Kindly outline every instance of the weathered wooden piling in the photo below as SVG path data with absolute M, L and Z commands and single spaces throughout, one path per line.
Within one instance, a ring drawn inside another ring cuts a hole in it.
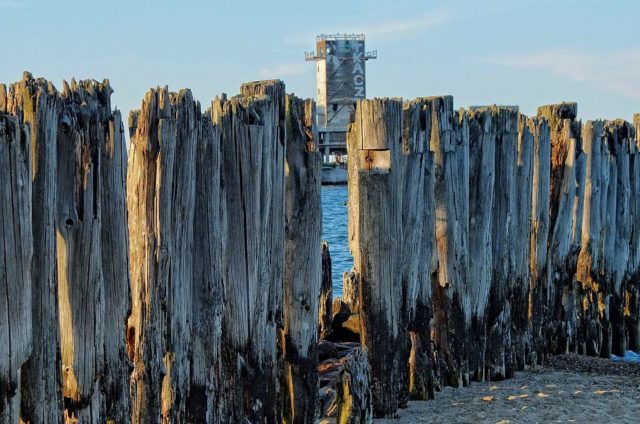
M 123 421 L 129 418 L 128 376 L 124 342 L 125 322 L 129 309 L 129 285 L 127 263 L 126 211 L 124 201 L 124 177 L 126 156 L 122 125 L 119 114 L 112 113 L 110 102 L 111 89 L 108 82 L 84 81 L 77 83 L 73 79 L 70 86 L 65 83 L 61 96 L 61 110 L 57 132 L 57 162 L 56 166 L 57 200 L 57 215 L 56 219 L 57 239 L 58 298 L 60 314 L 60 328 L 64 403 L 68 419 L 76 419 L 83 422 Z M 114 320 L 114 325 L 106 326 L 106 317 Z M 109 160 L 113 154 L 121 155 L 118 160 Z
M 613 238 L 611 253 L 605 259 L 605 271 L 609 278 L 605 287 L 609 289 L 610 298 L 607 312 L 611 323 L 611 353 L 622 357 L 627 348 L 627 336 L 625 328 L 625 297 L 629 296 L 628 285 L 629 281 L 627 273 L 631 242 L 632 220 L 630 200 L 631 191 L 630 160 L 635 142 L 633 127 L 628 122 L 621 120 L 605 122 L 605 136 L 613 157 L 611 164 L 611 186 L 615 185 L 614 210 L 613 217 L 608 216 L 607 231 L 607 241 Z
M 533 215 L 534 160 L 535 144 L 535 134 L 531 130 L 528 117 L 518 113 L 516 116 L 518 133 L 517 144 L 515 190 L 515 211 L 511 242 L 513 259 L 511 296 L 512 310 L 512 318 L 511 323 L 512 337 L 511 357 L 516 371 L 524 370 L 526 364 L 531 364 L 535 358 L 530 355 L 532 349 L 531 326 L 528 316 L 531 271 L 530 267 L 531 259 L 531 223 Z
M 192 423 L 212 423 L 221 422 L 220 410 L 222 316 L 224 304 L 224 278 L 223 267 L 226 262 L 224 231 L 224 190 L 221 181 L 221 139 L 220 128 L 213 125 L 212 108 L 201 116 L 201 129 L 196 148 L 194 231 L 192 327 L 191 370 L 188 396 L 186 402 L 186 421 Z
M 52 84 L 25 73 L 23 80 L 11 86 L 8 94 L 2 88 L 2 110 L 30 126 L 32 150 L 23 163 L 32 168 L 33 190 L 29 191 L 25 181 L 20 189 L 23 205 L 13 205 L 23 209 L 22 219 L 30 219 L 34 256 L 29 268 L 31 282 L 23 286 L 30 291 L 29 304 L 18 303 L 31 315 L 29 335 L 32 345 L 29 359 L 22 367 L 19 389 L 21 394 L 20 419 L 31 422 L 59 422 L 63 420 L 89 422 L 120 422 L 129 419 L 128 369 L 125 348 L 125 319 L 129 309 L 128 253 L 124 182 L 126 153 L 120 114 L 111 110 L 110 100 L 111 90 L 108 82 L 84 81 L 65 84 L 62 92 L 56 91 Z M 17 252 L 31 247 L 26 242 Z M 116 324 L 105 326 L 107 317 Z M 110 208 L 103 218 L 105 203 Z
M 320 185 L 321 181 L 322 157 L 317 148 L 317 136 L 314 132 L 315 107 L 311 100 L 303 101 L 291 95 L 286 95 L 285 211 L 284 317 L 284 353 L 286 386 L 288 398 L 284 413 L 286 422 L 297 423 L 314 423 L 316 403 L 318 392 L 317 354 L 319 303 L 321 294 L 322 260 L 320 239 L 322 232 Z
M 408 374 L 409 342 L 403 317 L 403 293 L 401 273 L 402 229 L 402 103 L 398 100 L 383 99 L 359 102 L 355 119 L 348 132 L 348 146 L 350 205 L 358 203 L 357 214 L 350 210 L 351 251 L 354 258 L 354 269 L 360 280 L 360 299 L 361 343 L 367 347 L 372 379 L 373 407 L 375 416 L 394 416 L 398 407 L 406 403 Z
M 602 345 L 603 331 L 599 317 L 604 311 L 599 310 L 603 294 L 600 290 L 600 285 L 604 283 L 600 277 L 605 272 L 602 267 L 604 263 L 603 250 L 604 230 L 606 223 L 606 210 L 609 175 L 609 149 L 604 139 L 604 123 L 600 121 L 589 121 L 583 126 L 582 135 L 584 149 L 587 156 L 585 180 L 585 203 L 581 245 L 576 278 L 580 285 L 581 311 L 581 325 L 579 331 L 581 352 L 592 355 L 599 355 Z
M 222 415 L 231 422 L 245 420 L 256 422 L 279 421 L 282 413 L 280 403 L 284 397 L 280 389 L 281 357 L 277 345 L 277 331 L 283 327 L 284 211 L 284 178 L 285 144 L 284 124 L 285 111 L 284 84 L 279 81 L 269 83 L 244 85 L 242 89 L 243 96 L 229 99 L 217 99 L 214 103 L 214 124 L 219 126 L 222 133 L 222 169 L 225 194 L 225 238 L 226 242 L 225 297 L 228 301 L 223 314 L 222 359 L 224 377 L 221 392 Z
M 550 270 L 548 263 L 548 242 L 550 223 L 550 207 L 549 203 L 550 193 L 551 146 L 548 122 L 544 118 L 534 117 L 527 119 L 528 131 L 533 135 L 532 182 L 531 194 L 532 200 L 530 235 L 530 271 L 529 294 L 527 317 L 530 324 L 531 344 L 531 355 L 532 363 L 538 363 L 544 355 L 546 319 L 548 308 L 547 301 L 548 297 Z
M 21 392 L 27 389 L 21 370 L 32 353 L 33 340 L 32 323 L 32 281 L 31 268 L 33 249 L 31 198 L 32 194 L 31 165 L 31 142 L 29 125 L 22 122 L 20 118 L 4 112 L 4 105 L 0 105 L 0 241 L 0 308 L 3 312 L 0 318 L 0 338 L 3 342 L 0 347 L 0 422 L 15 423 L 20 421 Z M 5 98 L 5 86 L 0 86 L 0 97 Z
M 468 269 L 469 185 L 469 131 L 466 114 L 453 113 L 453 98 L 449 96 L 432 98 L 432 137 L 430 142 L 434 155 L 435 180 L 434 184 L 435 222 L 435 233 L 438 264 L 437 278 L 433 288 L 434 330 L 434 341 L 438 356 L 439 368 L 443 382 L 448 385 L 459 386 L 468 384 L 467 341 L 466 335 L 471 314 L 469 291 Z
M 575 302 L 574 277 L 576 270 L 578 253 L 575 243 L 581 230 L 578 226 L 582 219 L 580 215 L 582 201 L 579 195 L 584 182 L 580 181 L 581 155 L 580 122 L 576 121 L 577 111 L 577 103 L 563 103 L 563 104 L 543 106 L 538 109 L 538 116 L 545 118 L 549 123 L 551 143 L 550 206 L 549 260 L 550 272 L 547 303 L 548 307 L 546 338 L 546 351 L 552 353 L 563 353 L 575 350 Z
M 126 193 L 127 150 L 123 124 L 120 112 L 116 110 L 106 121 L 104 146 L 101 152 L 100 180 L 102 185 L 101 195 L 102 209 L 101 241 L 102 245 L 101 251 L 103 270 L 105 305 L 105 322 L 113 322 L 113 325 L 105 325 L 105 374 L 101 383 L 105 394 L 107 418 L 116 423 L 130 420 L 131 415 L 129 383 L 131 362 L 128 357 L 126 341 L 127 319 L 131 309 L 131 297 L 129 273 L 129 247 Z
M 516 208 L 517 204 L 516 194 L 518 190 L 527 190 L 522 187 L 517 187 L 518 135 L 518 113 L 508 108 L 496 108 L 494 114 L 494 122 L 496 134 L 495 143 L 495 177 L 492 214 L 492 256 L 493 262 L 487 314 L 487 377 L 491 380 L 500 380 L 512 376 L 514 371 L 512 352 L 512 316 L 514 303 L 513 290 L 517 284 L 516 279 L 516 250 L 521 243 L 528 247 L 529 238 L 517 239 L 516 229 L 518 225 Z
M 607 356 L 611 353 L 622 355 L 636 335 L 635 322 L 637 277 L 638 261 L 635 246 L 637 246 L 636 200 L 638 176 L 637 162 L 638 150 L 632 125 L 621 120 L 611 121 L 590 121 L 585 124 L 582 135 L 586 157 L 585 201 L 581 245 L 577 271 L 579 318 L 579 353 Z
M 29 163 L 32 178 L 31 217 L 33 237 L 33 261 L 31 265 L 31 305 L 24 305 L 31 312 L 32 347 L 29 359 L 21 368 L 21 401 L 20 414 L 22 420 L 31 422 L 58 423 L 62 421 L 62 394 L 57 290 L 56 247 L 55 225 L 56 215 L 56 143 L 58 116 L 60 104 L 58 94 L 53 85 L 42 79 L 33 79 L 32 75 L 25 72 L 21 81 L 10 86 L 3 105 L 4 111 L 18 117 L 18 121 L 29 125 L 31 136 L 31 157 Z
M 472 280 L 470 285 L 471 329 L 469 344 L 469 370 L 474 380 L 485 380 L 485 357 L 487 350 L 487 310 L 493 277 L 493 255 L 492 242 L 494 210 L 494 185 L 496 178 L 496 144 L 499 116 L 497 107 L 469 111 L 469 251 L 473 253 L 469 257 L 469 275 Z
M 409 392 L 412 399 L 428 399 L 434 396 L 435 382 L 430 320 L 434 317 L 431 304 L 432 276 L 436 270 L 437 264 L 435 245 L 435 211 L 433 199 L 434 193 L 434 156 L 430 144 L 432 128 L 432 102 L 428 99 L 417 99 L 403 104 L 403 148 L 402 153 L 405 157 L 403 172 L 403 212 L 402 279 L 405 309 L 404 316 L 410 332 L 411 348 L 409 363 Z
M 130 122 L 131 146 L 127 180 L 132 300 L 132 309 L 127 331 L 130 353 L 134 366 L 132 377 L 132 420 L 136 422 L 185 421 L 190 374 L 191 328 L 193 301 L 193 243 L 195 196 L 195 156 L 202 118 L 199 104 L 193 100 L 188 89 L 171 94 L 166 87 L 147 92 L 140 111 L 131 113 Z

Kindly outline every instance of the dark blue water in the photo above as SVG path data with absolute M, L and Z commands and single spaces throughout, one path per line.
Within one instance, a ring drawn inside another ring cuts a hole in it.
M 323 230 L 323 240 L 328 240 L 332 263 L 332 272 L 333 296 L 342 296 L 342 278 L 343 272 L 351 271 L 353 261 L 348 246 L 348 216 L 346 203 L 348 198 L 347 185 L 343 186 L 323 186 L 321 193 L 322 198 Z

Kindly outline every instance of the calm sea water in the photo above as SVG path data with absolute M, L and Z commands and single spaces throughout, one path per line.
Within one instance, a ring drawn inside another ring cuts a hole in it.
M 348 246 L 348 216 L 346 203 L 348 198 L 347 185 L 343 186 L 323 186 L 321 191 L 323 220 L 323 239 L 328 241 L 332 262 L 332 272 L 333 296 L 342 296 L 342 278 L 343 272 L 347 272 L 351 270 L 353 262 Z

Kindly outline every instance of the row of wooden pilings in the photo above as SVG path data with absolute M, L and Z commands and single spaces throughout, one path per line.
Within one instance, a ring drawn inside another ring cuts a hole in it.
M 120 112 L 111 110 L 109 82 L 86 81 L 66 83 L 59 93 L 50 82 L 25 74 L 22 82 L 0 87 L 0 266 L 0 423 L 55 423 L 264 422 L 312 422 L 317 394 L 317 322 L 321 275 L 320 155 L 315 146 L 313 102 L 286 95 L 282 81 L 243 84 L 240 96 L 216 98 L 205 113 L 187 89 L 174 94 L 163 87 L 148 91 L 139 110 L 131 113 L 129 120 L 130 146 L 128 152 Z
M 329 298 L 320 305 L 322 274 L 320 185 L 321 155 L 317 152 L 313 102 L 286 94 L 282 81 L 242 84 L 240 96 L 216 98 L 205 112 L 187 89 L 174 94 L 165 88 L 151 89 L 129 120 L 130 145 L 128 150 L 120 112 L 111 110 L 109 81 L 72 81 L 59 91 L 50 83 L 26 73 L 22 81 L 0 89 L 0 423 L 314 422 L 317 417 L 319 315 L 325 315 Z M 540 363 L 546 355 L 569 351 L 602 356 L 639 348 L 640 162 L 636 128 L 622 121 L 578 123 L 574 104 L 545 107 L 532 119 L 504 107 L 454 112 L 451 96 L 405 101 L 387 99 L 360 101 L 349 135 L 349 238 L 359 290 L 362 350 L 349 359 L 338 390 L 339 422 L 362 422 L 376 416 L 391 416 L 410 398 L 429 399 L 442 384 L 461 386 L 472 380 L 507 378 L 527 364 Z
M 572 103 L 540 107 L 537 117 L 529 118 L 510 107 L 483 107 L 454 111 L 452 97 L 434 97 L 405 102 L 385 99 L 360 102 L 349 135 L 349 237 L 361 293 L 362 341 L 368 350 L 375 415 L 391 416 L 411 398 L 430 398 L 441 385 L 466 386 L 472 380 L 505 379 L 524 367 L 542 362 L 547 355 L 573 352 L 608 357 L 611 353 L 622 355 L 626 349 L 640 351 L 640 137 L 636 138 L 640 116 L 635 116 L 635 128 L 625 120 L 577 122 L 577 105 Z

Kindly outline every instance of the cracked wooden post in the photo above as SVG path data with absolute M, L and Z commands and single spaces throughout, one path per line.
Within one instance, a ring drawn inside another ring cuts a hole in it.
M 132 309 L 127 332 L 130 354 L 134 363 L 132 378 L 132 421 L 137 422 L 186 421 L 186 405 L 191 369 L 189 359 L 190 354 L 193 287 L 193 231 L 195 188 L 195 156 L 201 121 L 200 107 L 187 89 L 173 94 L 164 87 L 147 92 L 140 111 L 132 112 L 130 122 L 131 145 L 127 180 L 132 300 Z
M 349 222 L 350 234 L 356 235 L 351 240 L 351 247 L 354 258 L 354 269 L 360 277 L 360 290 L 361 344 L 367 347 L 371 377 L 374 415 L 379 416 L 395 416 L 397 408 L 405 404 L 408 375 L 409 345 L 403 314 L 401 266 L 402 226 L 402 104 L 400 100 L 378 99 L 360 101 L 357 106 L 355 122 L 351 125 L 348 134 L 349 186 L 350 205 L 358 203 L 357 214 L 350 210 Z
M 532 180 L 532 188 L 530 250 L 530 272 L 529 295 L 527 318 L 530 324 L 533 360 L 538 363 L 543 359 L 545 352 L 545 345 L 544 341 L 547 311 L 547 302 L 549 286 L 550 269 L 548 265 L 548 241 L 550 226 L 549 206 L 550 192 L 551 146 L 549 126 L 545 118 L 534 117 L 527 119 L 527 127 L 533 137 Z
M 549 122 L 551 143 L 550 206 L 549 261 L 550 273 L 546 338 L 546 352 L 553 354 L 569 352 L 575 350 L 576 304 L 574 279 L 576 270 L 581 230 L 583 195 L 584 179 L 580 180 L 584 175 L 585 158 L 581 149 L 580 122 L 576 121 L 577 111 L 576 102 L 538 107 L 538 116 L 545 118 Z
M 579 345 L 578 352 L 593 355 L 599 355 L 603 346 L 603 330 L 600 316 L 607 311 L 600 309 L 604 303 L 606 292 L 600 290 L 607 285 L 604 267 L 604 252 L 602 248 L 606 234 L 607 206 L 607 196 L 610 177 L 609 172 L 610 151 L 605 139 L 604 121 L 589 121 L 583 126 L 582 133 L 583 147 L 587 156 L 586 167 L 584 217 L 581 238 L 581 250 L 579 256 L 576 277 L 578 284 L 580 302 L 582 306 L 580 310 Z
M 625 327 L 625 316 L 629 311 L 625 304 L 630 295 L 628 290 L 629 280 L 627 273 L 630 252 L 632 223 L 631 206 L 631 190 L 630 159 L 635 146 L 634 129 L 628 122 L 621 120 L 605 122 L 605 136 L 613 157 L 610 161 L 611 168 L 609 198 L 609 212 L 614 211 L 607 216 L 607 228 L 605 244 L 605 273 L 609 278 L 603 289 L 610 297 L 605 302 L 608 307 L 607 315 L 611 324 L 611 353 L 622 357 L 627 349 L 627 333 Z
M 637 260 L 634 251 L 634 226 L 635 199 L 631 193 L 637 192 L 636 163 L 637 149 L 633 127 L 624 120 L 610 121 L 588 121 L 583 129 L 583 144 L 587 155 L 584 217 L 581 238 L 581 247 L 576 278 L 578 283 L 580 313 L 579 342 L 579 353 L 609 357 L 610 353 L 623 355 L 631 338 L 627 326 L 634 307 L 635 276 L 633 270 L 637 269 Z
M 514 299 L 512 291 L 515 285 L 516 250 L 519 244 L 529 244 L 529 238 L 516 240 L 517 216 L 517 201 L 516 194 L 518 190 L 526 190 L 526 187 L 517 187 L 518 137 L 518 113 L 508 108 L 496 108 L 494 117 L 496 129 L 494 201 L 492 223 L 492 254 L 493 262 L 492 279 L 487 312 L 487 378 L 493 381 L 511 377 L 515 370 L 512 352 L 512 327 Z M 528 224 L 524 229 L 529 230 Z
M 405 309 L 404 313 L 410 333 L 411 345 L 408 389 L 411 398 L 423 400 L 434 397 L 435 382 L 430 320 L 434 317 L 431 305 L 431 293 L 432 275 L 436 271 L 437 263 L 435 247 L 435 211 L 433 199 L 434 195 L 434 155 L 430 148 L 430 141 L 432 133 L 432 111 L 429 99 L 417 99 L 403 104 L 403 154 L 407 155 L 403 172 L 404 185 L 403 190 L 403 239 L 402 268 Z
M 226 252 L 224 248 L 225 242 L 223 230 L 224 210 L 224 194 L 221 179 L 220 128 L 212 124 L 213 108 L 201 116 L 201 128 L 197 143 L 195 161 L 195 201 L 193 240 L 194 251 L 193 260 L 193 283 L 191 369 L 186 406 L 186 423 L 214 423 L 220 421 L 221 352 L 222 318 L 224 300 L 223 293 L 223 268 Z
M 492 286 L 493 266 L 492 231 L 494 199 L 494 184 L 496 176 L 496 157 L 498 121 L 498 108 L 492 107 L 472 110 L 469 113 L 469 251 L 475 253 L 469 256 L 469 274 L 473 280 L 470 293 L 471 307 L 471 330 L 469 341 L 469 370 L 474 380 L 485 381 L 485 355 L 491 355 L 487 350 L 487 306 L 489 302 L 489 293 Z
M 468 374 L 466 332 L 470 323 L 470 306 L 468 272 L 468 235 L 469 213 L 468 207 L 469 189 L 469 131 L 466 114 L 453 113 L 453 98 L 449 96 L 431 98 L 432 110 L 432 126 L 431 148 L 435 154 L 435 181 L 436 247 L 439 266 L 436 281 L 433 286 L 434 330 L 434 342 L 438 357 L 440 372 L 445 384 L 459 386 L 468 384 Z
M 118 422 L 129 419 L 128 365 L 125 350 L 125 324 L 129 309 L 128 248 L 126 231 L 125 184 L 126 151 L 120 114 L 111 112 L 110 97 L 112 91 L 108 82 L 84 81 L 77 83 L 72 80 L 70 87 L 65 81 L 61 99 L 62 105 L 57 137 L 57 258 L 63 386 L 66 419 L 87 422 Z M 106 325 L 107 319 L 114 324 Z
M 316 401 L 318 393 L 317 353 L 318 337 L 318 319 L 322 272 L 321 240 L 322 230 L 320 186 L 321 180 L 322 156 L 317 149 L 317 136 L 314 132 L 315 107 L 311 100 L 304 101 L 291 95 L 286 95 L 286 152 L 285 175 L 285 243 L 284 294 L 284 351 L 286 387 L 288 398 L 284 413 L 286 421 L 292 423 L 313 423 L 316 415 Z
M 233 423 L 244 420 L 274 422 L 282 420 L 281 402 L 287 395 L 282 393 L 280 383 L 282 358 L 277 346 L 277 340 L 283 326 L 282 308 L 284 257 L 284 177 L 285 143 L 284 122 L 285 116 L 284 85 L 280 80 L 243 85 L 241 91 L 243 95 L 229 99 L 217 99 L 214 103 L 214 124 L 219 126 L 221 131 L 222 169 L 225 194 L 225 237 L 226 243 L 225 296 L 227 302 L 223 316 L 222 356 L 224 377 L 221 392 L 222 416 Z
M 511 250 L 514 258 L 511 269 L 510 287 L 512 316 L 511 323 L 512 340 L 511 353 L 514 369 L 520 371 L 525 369 L 525 365 L 530 364 L 533 358 L 530 354 L 532 346 L 530 337 L 531 325 L 528 319 L 528 308 L 531 273 L 530 265 L 531 259 L 531 224 L 533 209 L 534 166 L 535 134 L 531 130 L 529 117 L 517 113 L 515 122 L 518 134 L 517 138 L 515 176 L 515 201 L 516 205 L 511 232 Z
M 65 419 L 87 422 L 122 421 L 129 419 L 128 370 L 124 340 L 125 318 L 129 308 L 129 283 L 127 265 L 126 211 L 124 207 L 124 165 L 126 153 L 119 112 L 111 112 L 109 98 L 112 91 L 107 82 L 86 81 L 69 86 L 65 83 L 61 93 L 43 79 L 35 80 L 26 72 L 23 80 L 11 87 L 8 97 L 3 94 L 3 109 L 18 115 L 31 126 L 33 150 L 33 197 L 31 201 L 34 249 L 32 284 L 33 328 L 33 352 L 22 372 L 22 419 L 31 422 L 59 422 L 63 417 L 60 387 L 64 392 Z M 102 213 L 104 204 L 109 204 L 109 213 L 103 218 Z M 104 324 L 107 317 L 117 323 L 107 328 Z
M 117 423 L 131 419 L 130 395 L 129 386 L 131 363 L 128 357 L 126 342 L 127 319 L 131 309 L 131 297 L 129 271 L 129 247 L 126 193 L 127 152 L 124 126 L 119 111 L 115 111 L 106 121 L 105 145 L 101 152 L 101 174 L 100 179 L 102 184 L 101 201 L 102 206 L 101 249 L 104 282 L 105 308 L 105 321 L 114 324 L 105 326 L 105 359 L 106 367 L 102 389 L 105 393 L 107 419 Z
M 31 141 L 29 126 L 18 117 L 11 115 L 4 111 L 4 104 L 0 104 L 0 291 L 0 310 L 4 311 L 0 319 L 0 338 L 3 342 L 0 346 L 0 422 L 15 423 L 20 422 L 21 392 L 26 389 L 21 370 L 32 353 L 32 282 L 31 269 L 33 250 L 32 221 Z M 0 101 L 6 98 L 6 88 L 0 85 Z
M 32 187 L 31 210 L 34 253 L 31 270 L 31 281 L 32 343 L 31 356 L 21 369 L 21 420 L 42 423 L 61 423 L 63 409 L 61 385 L 61 375 L 57 288 L 55 223 L 56 211 L 56 143 L 58 116 L 60 109 L 58 94 L 52 84 L 42 79 L 33 79 L 32 75 L 25 72 L 21 81 L 10 86 L 6 97 L 1 106 L 5 112 L 18 116 L 19 121 L 29 125 L 31 134 L 32 156 L 30 164 L 31 168 Z

